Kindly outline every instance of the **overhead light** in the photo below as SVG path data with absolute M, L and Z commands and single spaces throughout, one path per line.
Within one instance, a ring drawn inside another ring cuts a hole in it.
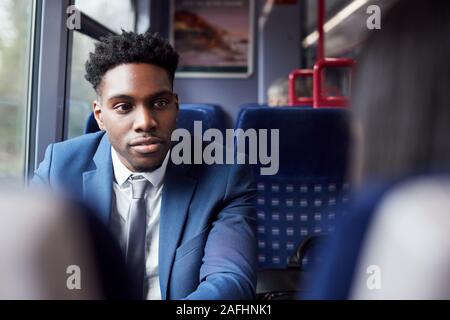
M 325 33 L 330 31 L 343 21 L 360 8 L 370 0 L 356 0 L 353 1 L 334 16 L 324 24 L 324 31 Z M 316 42 L 317 42 L 319 34 L 317 30 L 307 36 L 304 40 L 302 44 L 305 48 L 310 46 Z

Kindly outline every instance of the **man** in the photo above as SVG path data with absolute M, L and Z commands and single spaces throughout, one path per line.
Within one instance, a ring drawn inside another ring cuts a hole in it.
M 289 101 L 288 100 L 288 81 L 287 77 L 285 78 L 279 78 L 274 81 L 269 87 L 267 91 L 268 101 L 268 106 L 272 107 L 281 106 L 287 106 Z
M 178 96 L 172 92 L 174 75 L 178 62 L 178 55 L 169 44 L 158 35 L 149 33 L 139 35 L 131 32 L 124 32 L 120 35 L 107 37 L 99 42 L 86 65 L 86 78 L 97 92 L 97 100 L 93 102 L 93 111 L 98 125 L 103 131 L 48 146 L 44 160 L 35 173 L 34 180 L 82 196 L 85 202 L 94 208 L 121 243 L 127 264 L 134 277 L 137 292 L 147 299 L 250 299 L 254 297 L 256 277 L 255 239 L 253 230 L 254 216 L 252 205 L 254 194 L 250 172 L 241 165 L 174 165 L 170 160 L 171 134 L 175 128 L 178 109 Z

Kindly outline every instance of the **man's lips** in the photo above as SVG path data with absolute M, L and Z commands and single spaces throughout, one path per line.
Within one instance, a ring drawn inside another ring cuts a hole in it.
M 139 138 L 131 141 L 130 145 L 132 149 L 139 153 L 143 154 L 147 154 L 152 153 L 159 151 L 164 141 L 161 139 L 154 137 L 148 137 L 146 138 Z

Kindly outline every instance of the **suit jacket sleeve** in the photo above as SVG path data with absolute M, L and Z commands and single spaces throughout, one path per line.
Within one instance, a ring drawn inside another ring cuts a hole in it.
M 50 172 L 52 160 L 53 152 L 53 144 L 52 144 L 47 147 L 44 158 L 44 160 L 40 163 L 39 167 L 35 170 L 34 175 L 31 181 L 31 185 L 36 186 L 44 186 L 49 185 L 50 181 Z
M 233 165 L 229 171 L 226 190 L 224 197 L 224 205 L 213 223 L 206 243 L 202 266 L 200 270 L 200 283 L 196 291 L 190 294 L 186 299 L 200 300 L 254 299 L 256 284 L 256 249 L 255 228 L 256 224 L 254 202 L 256 191 L 254 187 L 252 173 L 249 167 L 244 165 Z

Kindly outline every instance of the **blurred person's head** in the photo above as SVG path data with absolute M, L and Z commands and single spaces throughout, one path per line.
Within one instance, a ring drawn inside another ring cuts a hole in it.
M 77 203 L 59 200 L 45 193 L 26 191 L 17 192 L 3 191 L 0 196 L 0 217 L 2 222 L 0 226 L 0 299 L 80 299 L 131 298 L 128 277 L 118 246 L 101 223 L 96 221 L 93 214 Z
M 413 0 L 411 1 L 400 1 L 386 14 L 380 30 L 374 30 L 364 49 L 359 69 L 353 104 L 356 120 L 356 128 L 359 134 L 360 142 L 355 154 L 356 161 L 355 172 L 356 180 L 393 178 L 417 172 L 441 169 L 450 167 L 450 14 L 450 1 L 433 1 Z
M 93 102 L 93 111 L 99 128 L 106 131 L 109 139 L 123 164 L 130 170 L 135 172 L 144 171 L 152 171 L 161 165 L 170 147 L 172 133 L 175 128 L 178 111 L 178 97 L 173 91 L 173 81 L 178 62 L 178 55 L 168 41 L 156 34 L 148 32 L 141 34 L 123 31 L 121 35 L 115 35 L 103 38 L 96 44 L 95 49 L 86 64 L 86 78 L 97 92 L 97 100 Z
M 283 77 L 275 80 L 269 87 L 267 92 L 268 100 L 268 106 L 272 107 L 275 106 L 287 106 L 289 101 L 288 98 L 288 79 L 287 77 Z

